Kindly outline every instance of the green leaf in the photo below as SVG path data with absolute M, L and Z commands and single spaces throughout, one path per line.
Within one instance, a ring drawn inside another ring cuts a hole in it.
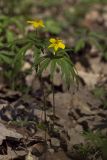
M 99 39 L 97 39 L 93 37 L 89 37 L 88 39 L 90 44 L 93 45 L 94 44 L 98 50 L 102 51 L 102 47 L 98 40 Z
M 0 58 L 1 64 L 3 62 L 4 64 L 4 62 L 8 64 L 11 64 L 12 63 L 12 59 L 6 55 L 5 54 L 1 54 L 0 52 Z
M 34 52 L 34 65 L 33 65 L 35 68 L 37 72 L 38 68 L 38 64 L 40 63 L 41 59 L 40 54 L 41 56 L 41 50 L 37 48 L 36 48 Z
M 57 62 L 60 67 L 61 67 L 62 77 L 66 83 L 68 87 L 70 86 L 71 82 L 75 80 L 76 74 L 73 66 L 71 62 L 67 57 L 62 57 L 64 58 L 59 59 Z
M 80 39 L 80 40 L 76 42 L 75 48 L 75 52 L 77 52 L 84 48 L 85 46 L 85 41 L 82 39 Z
M 46 27 L 48 31 L 49 32 L 55 34 L 59 34 L 62 30 L 61 25 L 57 22 L 51 19 L 49 20 L 47 20 L 46 23 Z
M 8 43 L 9 42 L 10 42 L 14 41 L 14 33 L 11 31 L 7 30 L 6 35 Z
M 41 61 L 39 67 L 38 74 L 42 74 L 45 69 L 46 71 L 46 69 L 48 66 L 51 60 L 49 60 L 51 59 L 47 57 L 47 58 Z
M 54 74 L 56 67 L 57 63 L 57 59 L 52 59 L 51 62 L 50 69 L 51 79 L 53 79 Z
M 27 45 L 20 49 L 19 50 L 19 51 L 15 57 L 13 63 L 14 70 L 14 74 L 17 75 L 17 72 L 19 72 L 22 66 L 24 57 L 26 52 L 29 48 L 31 48 L 32 45 L 31 44 L 27 44 Z

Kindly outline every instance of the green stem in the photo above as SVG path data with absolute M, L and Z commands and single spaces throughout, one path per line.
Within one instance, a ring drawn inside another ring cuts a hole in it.
M 44 103 L 44 117 L 45 129 L 45 141 L 47 140 L 46 133 L 46 129 L 47 131 L 46 126 L 47 119 L 46 116 L 47 116 L 46 111 L 46 104 L 45 91 L 43 91 L 43 95 Z
M 52 88 L 53 100 L 53 128 L 55 124 L 55 119 L 56 115 L 54 114 L 56 114 L 55 107 L 55 95 L 54 88 L 53 79 L 52 82 Z
M 15 79 L 14 76 L 11 82 L 10 80 L 11 88 L 13 90 L 15 90 Z
M 37 29 L 35 30 L 36 34 L 36 37 L 39 37 L 39 33 Z
M 47 117 L 46 108 L 46 98 L 45 93 L 44 86 L 41 76 L 40 79 L 41 87 L 43 94 L 43 106 L 44 116 L 45 130 L 45 142 L 47 140 L 46 133 L 47 129 L 46 128 Z
M 44 118 L 45 124 L 47 122 L 46 115 L 47 117 L 46 112 L 46 100 L 44 88 L 42 88 L 43 90 L 43 95 L 44 107 Z

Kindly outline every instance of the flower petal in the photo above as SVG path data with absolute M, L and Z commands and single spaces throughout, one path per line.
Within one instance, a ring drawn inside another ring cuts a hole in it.
M 55 38 L 51 38 L 48 40 L 52 43 L 55 43 L 56 41 L 56 39 Z
M 63 41 L 61 39 L 57 39 L 58 44 L 59 43 Z
M 46 26 L 44 24 L 40 24 L 40 26 L 44 28 Z
M 38 28 L 40 26 L 36 23 L 31 24 L 34 26 L 32 27 Z
M 65 44 L 64 44 L 60 42 L 58 45 L 59 48 L 65 49 Z
M 44 25 L 42 20 L 37 20 L 33 21 L 27 21 L 27 23 L 29 23 L 33 25 L 33 27 L 37 28 L 41 27 L 45 27 L 45 25 Z
M 38 23 L 41 27 L 45 27 L 45 26 L 42 20 L 39 20 Z
M 55 45 L 53 44 L 51 44 L 47 47 L 50 48 L 54 48 Z
M 57 51 L 59 47 L 57 46 L 59 45 L 54 45 L 54 47 L 55 53 Z
M 33 21 L 27 21 L 27 23 L 33 24 L 35 22 Z

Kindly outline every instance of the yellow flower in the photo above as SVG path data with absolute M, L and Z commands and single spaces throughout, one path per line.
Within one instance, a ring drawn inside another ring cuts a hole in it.
M 47 47 L 49 48 L 53 48 L 55 52 L 60 48 L 63 49 L 65 49 L 65 45 L 61 39 L 50 38 L 50 40 L 48 40 L 52 43 Z
M 38 20 L 31 21 L 27 21 L 27 23 L 31 24 L 34 28 L 38 28 L 45 27 L 45 26 L 42 20 L 36 19 Z

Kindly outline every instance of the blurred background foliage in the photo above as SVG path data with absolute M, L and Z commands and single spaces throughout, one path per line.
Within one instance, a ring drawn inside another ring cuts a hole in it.
M 37 18 L 42 18 L 45 22 L 46 27 L 46 31 L 51 35 L 53 36 L 55 35 L 60 36 L 66 40 L 70 47 L 76 47 L 76 51 L 78 51 L 84 48 L 88 43 L 91 47 L 94 42 L 95 47 L 99 50 L 99 51 L 104 59 L 105 60 L 107 60 L 107 53 L 106 51 L 107 47 L 106 35 L 107 37 L 106 28 L 100 26 L 104 23 L 100 16 L 107 13 L 107 11 L 106 7 L 107 1 L 105 0 L 59 0 L 61 1 L 53 0 L 38 0 L 40 1 L 34 0 L 1 0 L 0 3 L 0 36 L 0 44 L 1 46 L 4 41 L 4 39 L 7 39 L 7 41 L 11 41 L 15 38 L 15 34 L 20 33 L 21 30 L 24 34 L 23 28 L 26 28 L 26 20 L 31 19 Z M 88 13 L 90 13 L 90 15 L 94 16 L 93 21 L 91 21 L 89 16 Z M 94 19 L 95 21 L 97 25 L 94 25 Z M 3 35 L 4 31 L 2 31 L 6 29 L 5 34 L 4 33 Z M 15 31 L 14 26 L 17 26 Z M 103 6 L 105 7 L 99 7 L 101 6 L 99 5 Z M 13 33 L 13 32 L 17 32 L 17 33 Z M 97 17 L 98 21 L 96 19 Z M 2 36 L 5 35 L 5 37 Z M 73 43 L 72 41 L 73 38 Z
M 61 1 L 53 0 L 0 0 L 0 53 L 1 51 L 0 58 L 0 63 L 4 66 L 6 66 L 6 70 L 5 74 L 8 78 L 11 77 L 10 82 L 12 77 L 13 71 L 14 66 L 15 68 L 15 62 L 13 65 L 12 63 L 15 59 L 16 55 L 19 53 L 20 47 L 24 47 L 25 43 L 21 43 L 21 45 L 16 45 L 18 44 L 11 45 L 11 43 L 18 39 L 26 37 L 28 33 L 33 29 L 30 29 L 25 21 L 37 18 L 43 19 L 45 23 L 45 30 L 41 34 L 45 37 L 61 37 L 66 43 L 68 48 L 70 48 L 74 54 L 68 53 L 74 61 L 74 63 L 79 60 L 84 63 L 82 59 L 83 55 L 88 63 L 89 53 L 93 47 L 94 47 L 97 52 L 101 56 L 103 61 L 107 61 L 107 34 L 106 30 L 107 10 L 107 0 L 59 0 Z M 17 73 L 19 73 L 21 67 L 19 67 L 19 72 L 18 68 L 15 77 L 17 77 Z M 21 62 L 18 64 L 23 64 Z

